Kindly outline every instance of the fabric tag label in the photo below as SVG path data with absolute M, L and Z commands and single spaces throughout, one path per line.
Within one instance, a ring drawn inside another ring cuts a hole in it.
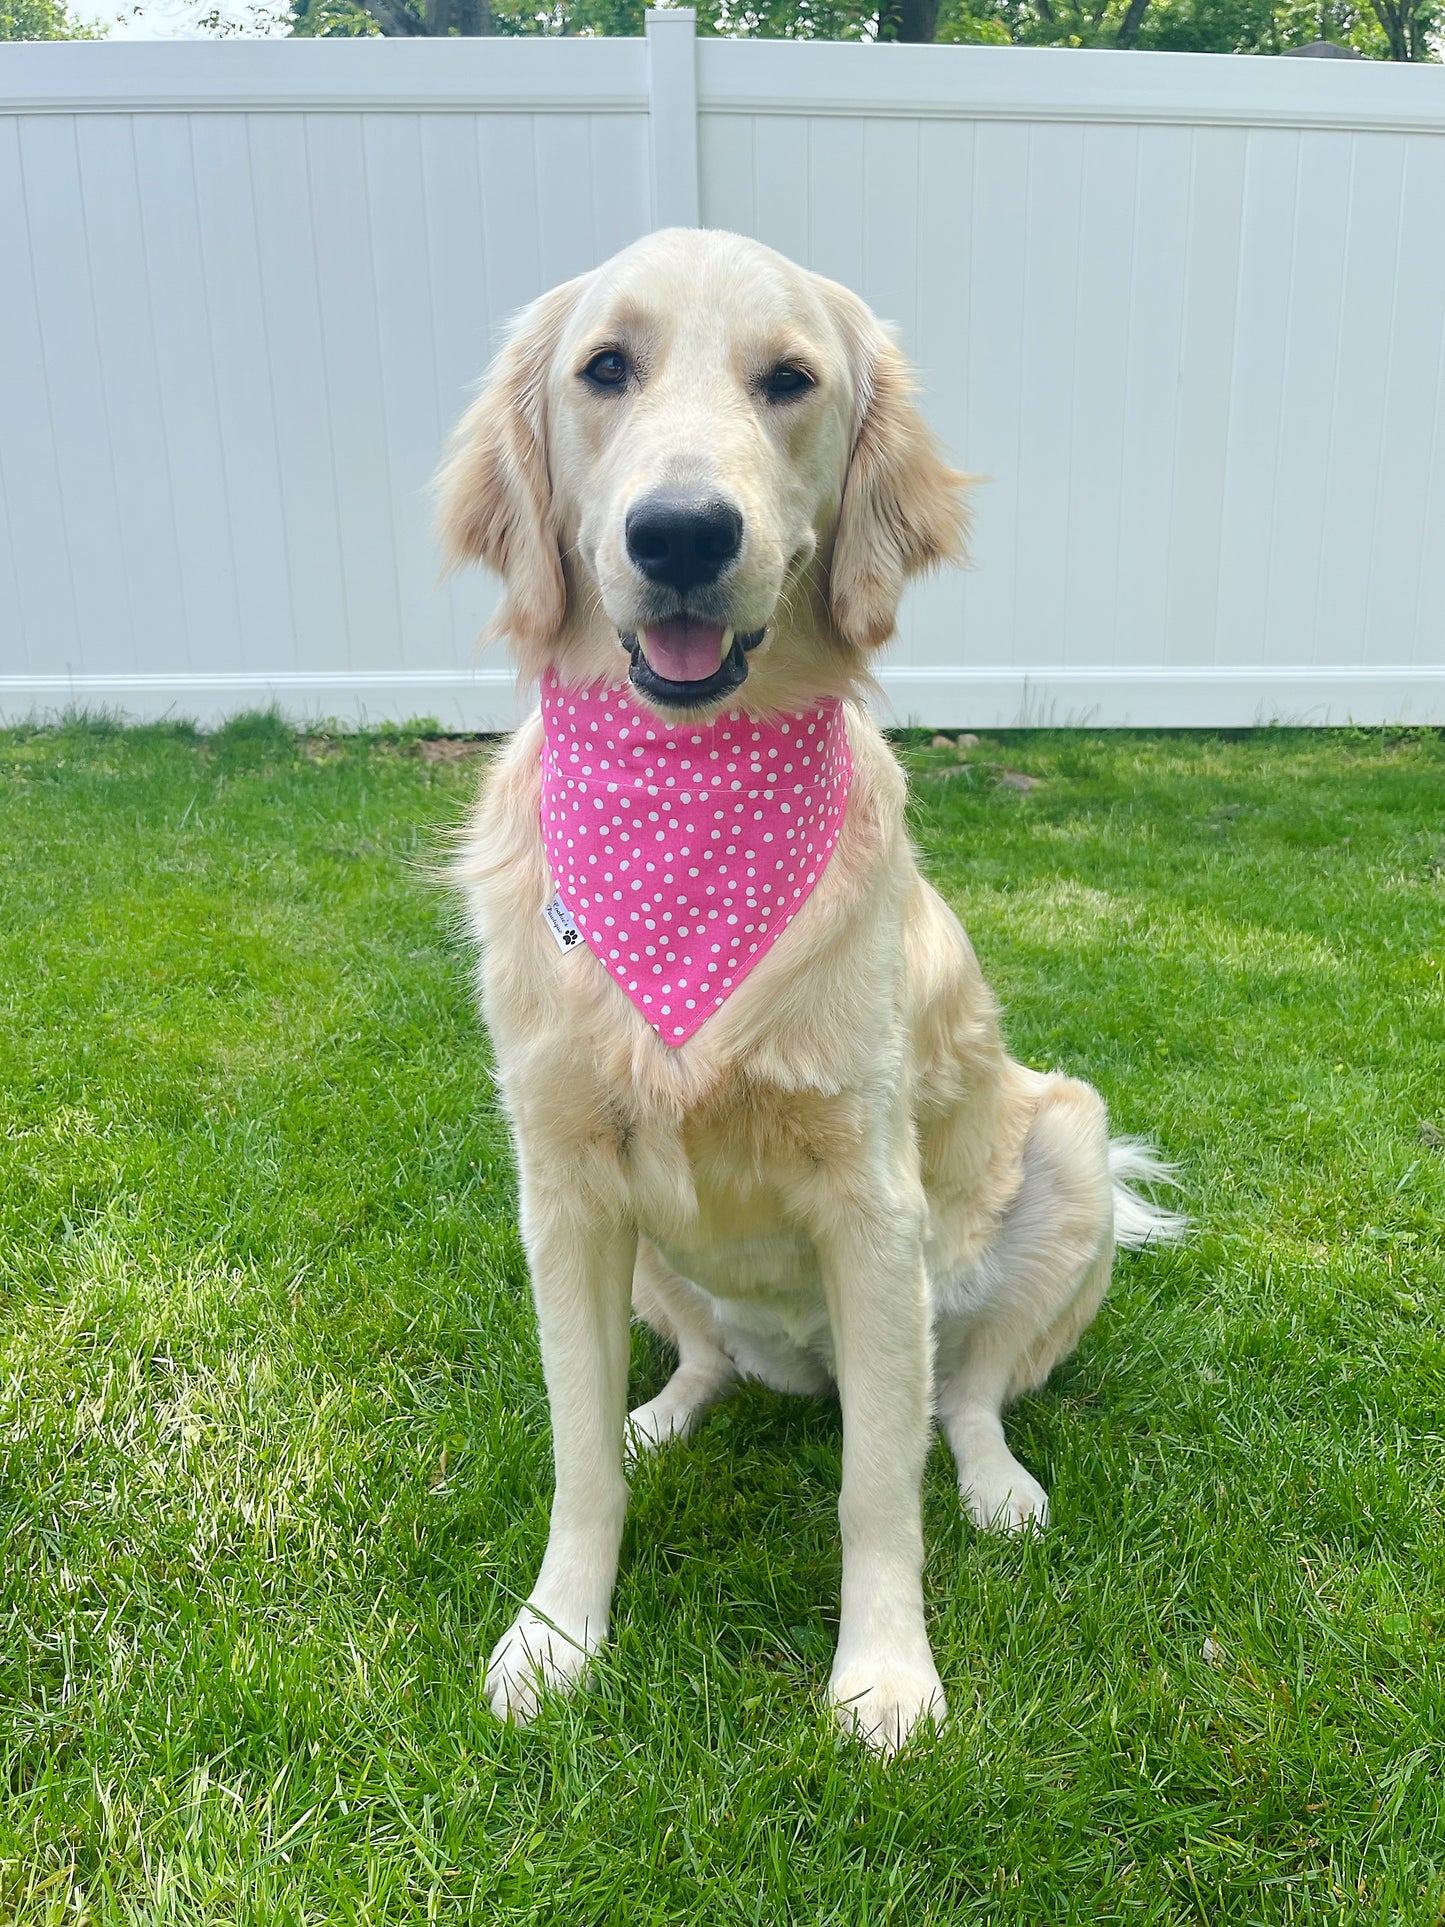
M 581 932 L 558 892 L 543 910 L 543 915 L 549 929 L 560 949 L 567 951 L 580 947 L 584 940 Z

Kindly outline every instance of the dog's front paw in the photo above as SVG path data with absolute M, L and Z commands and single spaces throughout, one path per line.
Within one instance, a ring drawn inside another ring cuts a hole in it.
M 1048 1525 L 1049 1503 L 1045 1489 L 1011 1456 L 1006 1463 L 975 1471 L 960 1483 L 961 1497 L 972 1522 L 981 1529 L 1007 1534 L 1041 1531 Z
M 695 1424 L 695 1415 L 690 1409 L 671 1400 L 665 1388 L 656 1398 L 636 1408 L 628 1415 L 625 1436 L 625 1455 L 634 1462 L 654 1452 L 669 1441 L 687 1439 Z
M 679 1366 L 662 1390 L 651 1400 L 630 1412 L 627 1422 L 626 1448 L 629 1459 L 637 1460 L 670 1441 L 689 1439 L 706 1411 L 722 1396 L 738 1375 L 731 1357 L 714 1348 Z
M 570 1692 L 580 1681 L 605 1632 L 605 1625 L 594 1634 L 585 1624 L 575 1633 L 527 1603 L 492 1652 L 485 1672 L 485 1692 L 492 1710 L 503 1722 L 526 1725 L 536 1716 L 543 1692 Z
M 921 1659 L 881 1658 L 877 1661 L 859 1660 L 836 1666 L 830 1685 L 830 1696 L 842 1729 L 884 1757 L 896 1754 L 923 1720 L 940 1726 L 947 1715 L 943 1689 L 931 1657 L 926 1651 Z

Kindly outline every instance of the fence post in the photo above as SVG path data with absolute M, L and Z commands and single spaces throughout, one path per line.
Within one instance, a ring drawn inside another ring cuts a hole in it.
M 658 227 L 700 225 L 696 72 L 696 18 L 693 6 L 666 6 L 646 10 L 646 34 L 649 57 L 649 112 L 653 226 Z

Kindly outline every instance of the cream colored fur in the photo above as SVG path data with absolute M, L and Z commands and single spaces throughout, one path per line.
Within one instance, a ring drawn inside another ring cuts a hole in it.
M 542 1688 L 568 1686 L 606 1635 L 627 1495 L 623 1457 L 685 1434 L 741 1374 L 796 1392 L 837 1387 L 843 1411 L 842 1604 L 830 1694 L 846 1726 L 885 1751 L 945 1707 L 923 1620 L 920 1480 L 935 1412 L 954 1450 L 963 1504 L 980 1527 L 1042 1526 L 1047 1497 L 1008 1449 L 999 1416 L 1008 1398 L 1041 1383 L 1091 1320 L 1109 1283 L 1119 1194 L 1132 1242 L 1170 1234 L 1173 1222 L 1117 1182 L 1160 1173 L 1137 1148 L 1110 1149 L 1103 1103 L 1089 1086 L 1014 1063 L 967 937 L 918 869 L 905 829 L 903 775 L 862 706 L 869 651 L 889 636 L 905 578 L 961 551 L 963 478 L 945 466 L 912 403 L 907 369 L 891 340 L 853 296 L 738 236 L 671 230 L 537 302 L 519 321 L 440 476 L 442 529 L 452 554 L 497 568 L 508 590 L 501 619 L 527 675 L 551 665 L 567 681 L 620 677 L 643 589 L 620 537 L 628 501 L 658 481 L 727 490 L 743 509 L 747 539 L 727 582 L 737 629 L 769 627 L 745 685 L 728 703 L 759 713 L 844 694 L 855 774 L 835 854 L 792 927 L 684 1048 L 666 1048 L 591 954 L 559 952 L 540 914 L 553 891 L 539 830 L 540 718 L 525 723 L 489 773 L 457 869 L 481 952 L 480 992 L 518 1156 L 522 1214 L 553 1421 L 556 1483 L 549 1541 L 531 1597 L 490 1658 L 486 1689 L 499 1715 L 530 1718 Z M 677 1370 L 659 1395 L 627 1417 L 628 1318 L 635 1311 L 678 1350 Z M 638 373 L 628 392 L 599 399 L 580 372 L 599 347 L 624 347 Z M 761 396 L 758 372 L 781 358 L 805 364 L 815 388 L 781 411 Z

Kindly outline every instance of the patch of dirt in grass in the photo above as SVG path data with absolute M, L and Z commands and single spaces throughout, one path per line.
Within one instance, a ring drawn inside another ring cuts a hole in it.
M 427 764 L 452 764 L 478 760 L 490 755 L 497 745 L 498 738 L 490 736 L 473 737 L 446 737 L 422 739 L 410 751 Z

